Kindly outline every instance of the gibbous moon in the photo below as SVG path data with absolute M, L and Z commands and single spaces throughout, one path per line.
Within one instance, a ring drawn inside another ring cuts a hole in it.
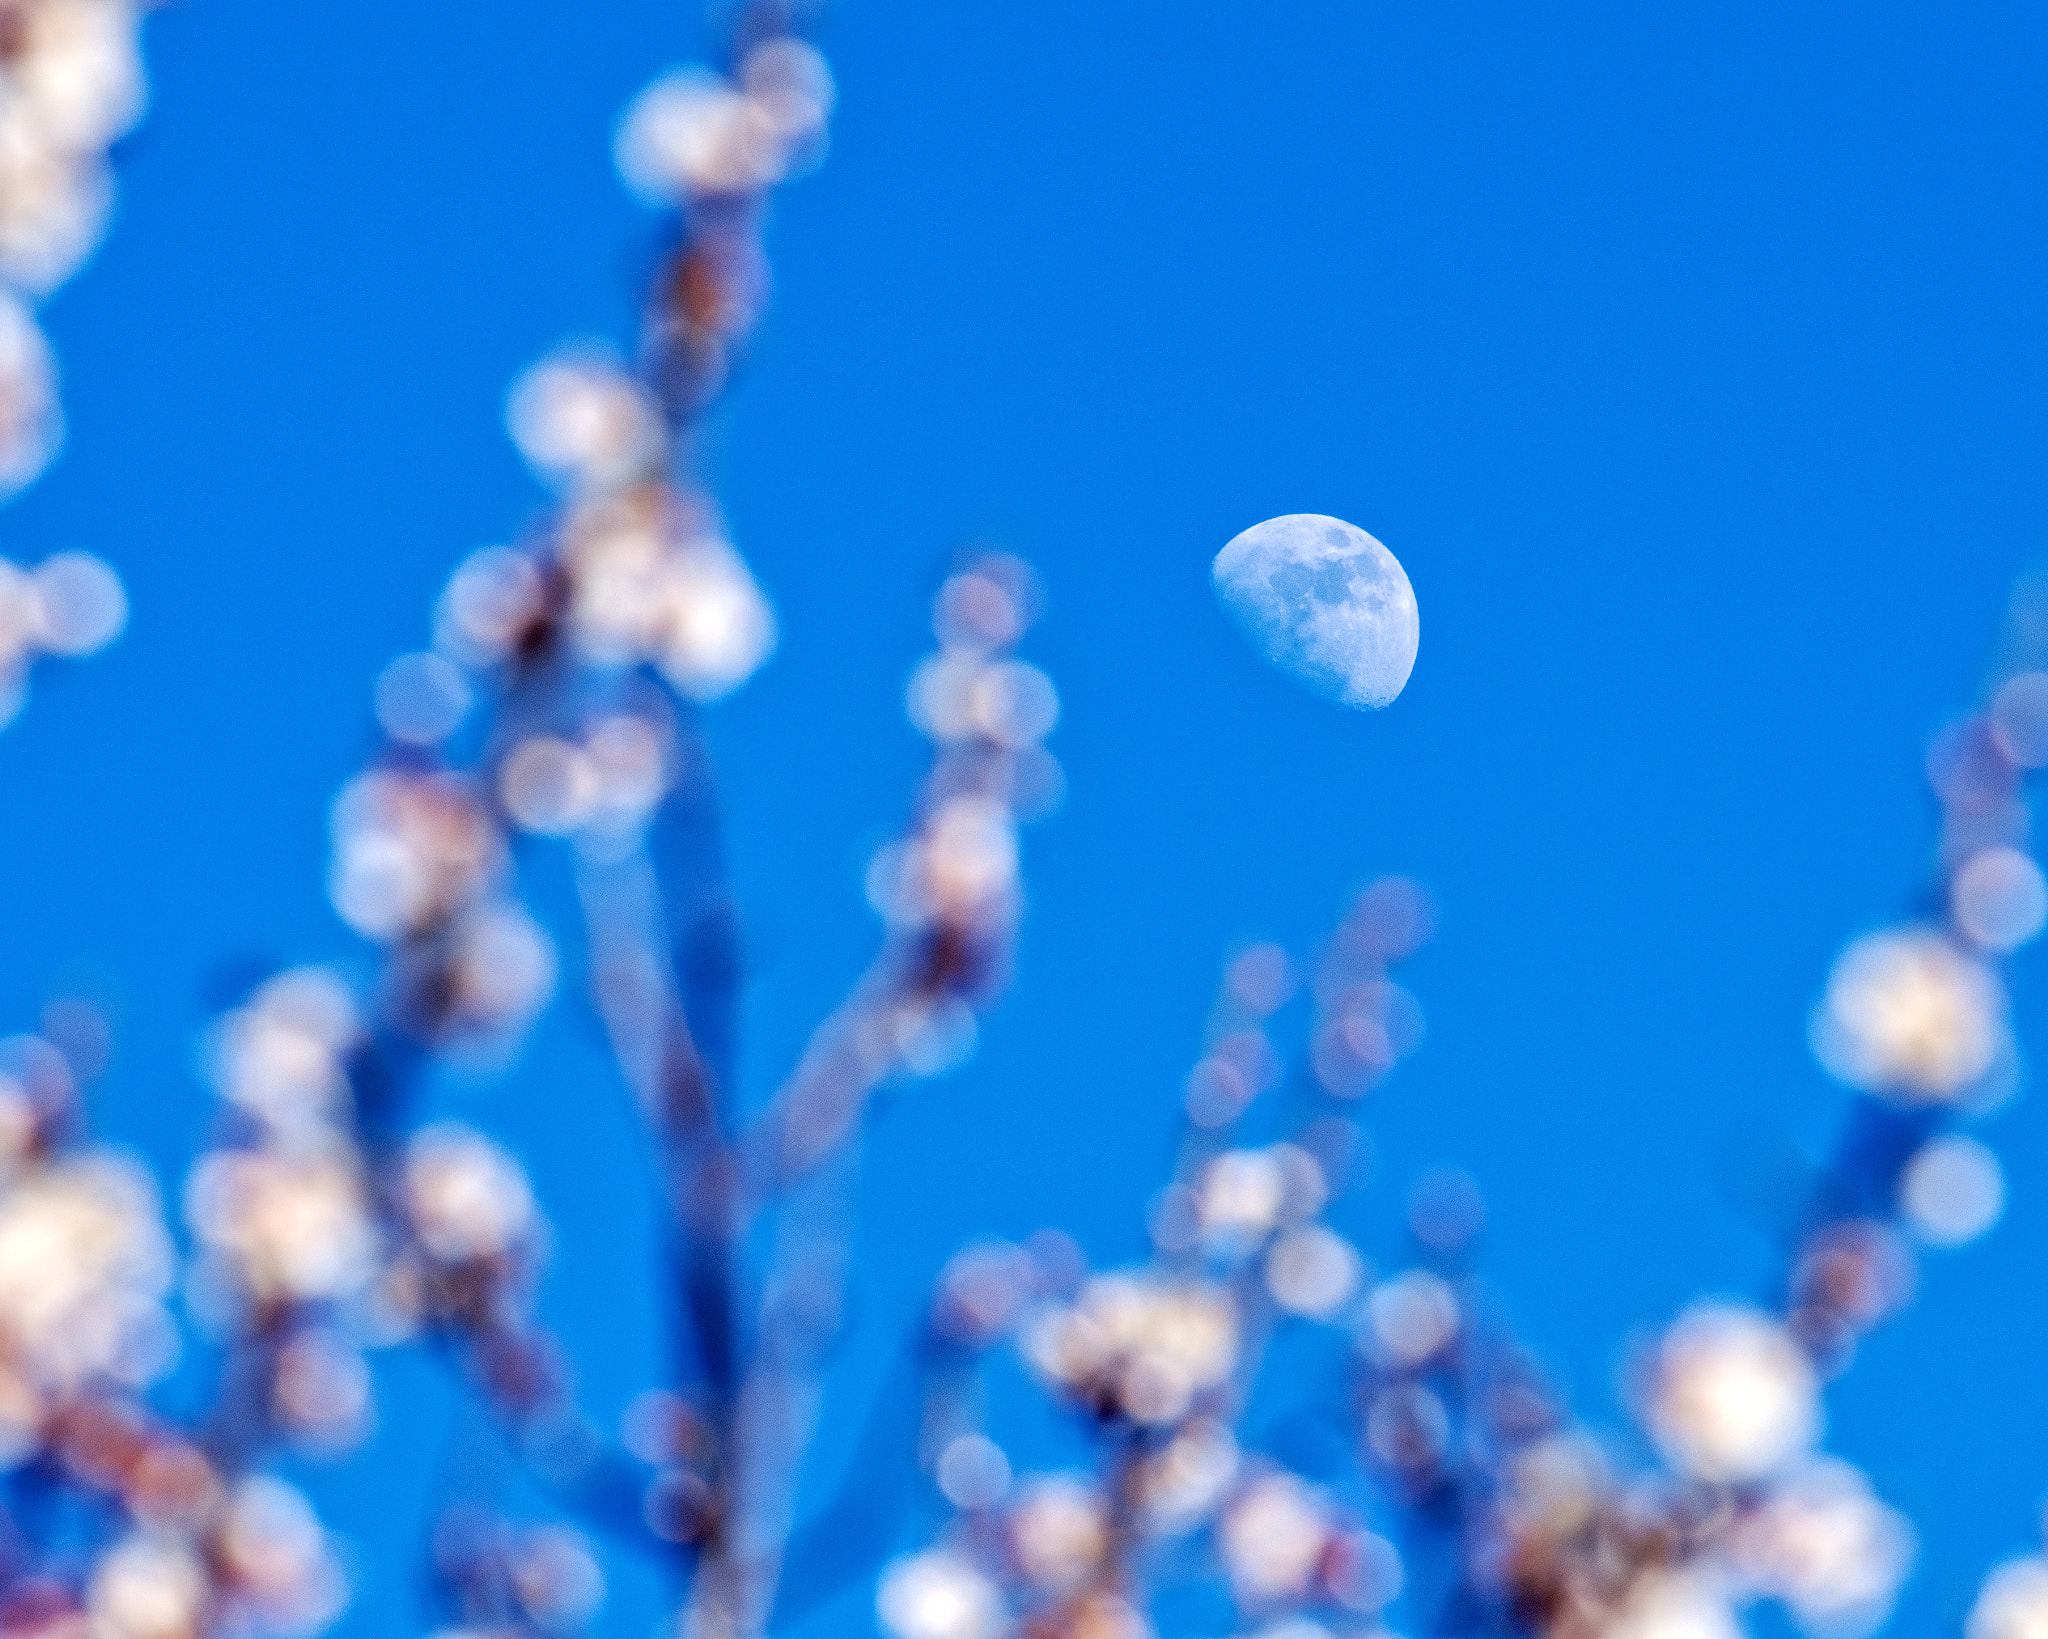
M 1354 707 L 1382 708 L 1396 699 L 1410 675 L 1419 647 L 1419 617 L 1413 590 L 1401 565 L 1379 540 L 1332 516 L 1302 514 L 1278 517 L 1252 527 L 1231 540 L 1215 558 L 1211 574 L 1220 599 L 1265 657 L 1323 696 Z

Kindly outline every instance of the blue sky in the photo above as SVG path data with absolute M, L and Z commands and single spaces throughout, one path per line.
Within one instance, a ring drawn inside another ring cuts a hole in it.
M 774 309 L 709 446 L 734 533 L 780 612 L 782 652 L 714 721 L 751 954 L 748 1085 L 769 1087 L 871 948 L 860 866 L 905 810 L 921 754 L 900 710 L 933 582 L 963 540 L 993 540 L 1036 561 L 1051 598 L 1030 652 L 1060 683 L 1068 802 L 1026 840 L 1030 899 L 1018 979 L 967 1072 L 897 1102 L 868 1147 L 858 1328 L 827 1410 L 826 1466 L 932 1269 L 963 1239 L 1060 1223 L 1104 1262 L 1132 1256 L 1220 958 L 1254 936 L 1309 945 L 1371 875 L 1408 872 L 1436 893 L 1442 935 L 1412 972 L 1430 1036 L 1369 1110 L 1378 1166 L 1354 1222 L 1384 1248 L 1408 1178 L 1455 1161 L 1487 1191 L 1492 1286 L 1589 1417 L 1612 1422 L 1621 1345 L 1698 1293 L 1752 1287 L 1770 1254 L 1718 1184 L 1714 1156 L 1761 1121 L 1818 1145 L 1842 1103 L 1806 1054 L 1805 1016 L 1839 944 L 1906 903 L 1931 843 L 1923 744 L 1977 690 L 2007 589 L 2043 538 L 2044 17 L 1990 6 L 1360 5 L 986 8 L 850 2 L 823 24 L 842 94 L 830 161 L 776 203 Z M 25 1028 L 52 986 L 87 972 L 119 998 L 122 1038 L 95 1119 L 169 1168 L 192 1150 L 209 1116 L 193 1067 L 208 975 L 236 956 L 319 959 L 351 948 L 322 896 L 327 802 L 367 749 L 370 679 L 425 636 L 432 597 L 463 554 L 512 534 L 542 501 L 500 430 L 505 384 L 559 338 L 628 335 L 650 225 L 610 173 L 609 131 L 633 90 L 702 47 L 695 15 L 646 0 L 362 0 L 343 8 L 181 0 L 148 24 L 155 106 L 123 154 L 121 206 L 108 244 L 46 314 L 65 372 L 72 441 L 47 479 L 0 519 L 0 554 L 91 549 L 123 571 L 134 619 L 109 655 L 42 678 L 28 715 L 7 732 L 0 1016 Z M 1988 1122 L 2013 1201 L 1986 1243 L 1928 1260 L 1921 1297 L 1832 1396 L 1830 1441 L 1916 1519 L 1923 1550 L 1896 1631 L 1952 1626 L 1987 1564 L 2034 1541 L 2048 1460 L 2037 1403 L 2048 1333 L 2034 1253 L 2048 1233 L 2048 1134 L 2036 1096 Z M 577 1020 L 556 1018 L 509 1077 L 442 1093 L 528 1156 L 558 1227 L 546 1310 L 583 1349 L 593 1404 L 616 1409 L 651 1367 L 653 1324 L 630 1305 L 650 1258 L 631 1118 Z M 1421 605 L 1422 651 L 1406 694 L 1382 715 L 1345 714 L 1264 669 L 1211 601 L 1208 558 L 1248 523 L 1295 510 L 1348 517 L 1401 557 Z M 398 1363 L 383 1432 L 352 1473 L 309 1482 L 357 1550 L 358 1634 L 407 1631 L 414 1567 L 386 1496 L 431 1471 L 449 1417 L 425 1373 Z M 2035 957 L 2015 972 L 2022 1043 L 2048 1028 Z M 602 1632 L 645 1633 L 648 1591 L 626 1576 Z M 816 1631 L 866 1631 L 856 1596 Z

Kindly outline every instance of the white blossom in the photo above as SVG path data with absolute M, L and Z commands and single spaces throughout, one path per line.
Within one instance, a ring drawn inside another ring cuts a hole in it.
M 0 1340 L 44 1382 L 64 1390 L 93 1374 L 134 1375 L 133 1367 L 152 1363 L 134 1352 L 166 1324 L 157 1303 L 171 1276 L 171 1250 L 148 1178 L 137 1167 L 103 1154 L 91 1154 L 50 1165 L 14 1182 L 0 1197 Z
M 1830 1632 L 1872 1626 L 1888 1611 L 1911 1560 L 1913 1538 L 1906 1520 L 1877 1499 L 1864 1477 L 1846 1464 L 1821 1460 L 1790 1473 L 1741 1528 L 1736 1543 L 1737 1561 L 1753 1586 L 1787 1603 L 1805 1626 Z
M 1186 1414 L 1198 1394 L 1221 1383 L 1235 1366 L 1238 1350 L 1238 1321 L 1234 1306 L 1223 1289 L 1199 1283 L 1172 1283 L 1119 1273 L 1090 1279 L 1072 1305 L 1041 1316 L 1031 1330 L 1027 1348 L 1037 1370 L 1071 1392 L 1146 1423 L 1170 1423 Z
M 455 1265 L 503 1255 L 528 1235 L 534 1226 L 536 1207 L 524 1172 L 502 1149 L 480 1135 L 452 1122 L 425 1128 L 407 1146 L 403 1178 L 405 1207 L 419 1241 L 433 1257 Z
M 883 1626 L 898 1639 L 996 1639 L 1009 1625 L 999 1589 L 993 1581 L 960 1556 L 938 1549 L 895 1562 L 882 1576 L 877 1597 L 877 1613 Z
M 1102 1499 L 1092 1486 L 1071 1477 L 1038 1478 L 1022 1489 L 1008 1516 L 1012 1549 L 1026 1577 L 1043 1587 L 1057 1590 L 1072 1587 L 1096 1568 L 1109 1546 L 1108 1521 Z
M 1720 1304 L 1701 1304 L 1683 1314 L 1664 1336 L 1656 1358 L 1649 1430 L 1668 1460 L 1685 1473 L 1710 1481 L 1739 1483 L 1762 1478 L 1805 1449 L 1818 1432 L 1818 1384 L 1810 1361 L 1780 1325 L 1755 1310 Z
M 187 1184 L 187 1214 L 195 1230 L 243 1290 L 260 1302 L 342 1297 L 360 1288 L 371 1272 L 376 1247 L 363 1182 L 351 1157 L 337 1145 L 290 1156 L 259 1151 L 220 1151 L 202 1160 Z
M 1306 1591 L 1323 1558 L 1330 1536 L 1329 1522 L 1320 1496 L 1290 1475 L 1269 1475 L 1254 1482 L 1229 1508 L 1223 1519 L 1221 1541 L 1226 1569 L 1240 1600 L 1265 1603 L 1300 1597 Z
M 2006 1048 L 2005 995 L 1996 975 L 1938 934 L 1917 928 L 1871 935 L 1851 945 L 1835 964 L 1812 1034 L 1817 1054 L 1832 1073 L 1852 1084 L 1911 1102 L 1947 1102 L 1967 1092 L 1990 1072 Z
M 1993 1570 L 1982 1586 L 1965 1625 L 1966 1639 L 2048 1639 L 2048 1561 L 2037 1555 L 2006 1562 Z
M 137 1534 L 124 1538 L 99 1559 L 86 1590 L 85 1608 L 90 1639 L 195 1639 L 205 1629 L 211 1588 L 206 1569 L 192 1545 L 169 1535 Z

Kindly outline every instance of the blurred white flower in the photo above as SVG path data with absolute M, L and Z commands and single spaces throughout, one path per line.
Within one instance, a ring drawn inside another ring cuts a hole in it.
M 997 1242 L 968 1246 L 951 1257 L 940 1273 L 934 1310 L 935 1324 L 951 1338 L 977 1348 L 989 1347 L 1017 1318 L 1035 1273 L 1031 1256 L 1014 1245 Z
M 2048 1639 L 2048 1560 L 2035 1556 L 2008 1561 L 1993 1570 L 1982 1586 L 1965 1625 L 1966 1639 Z
M 576 829 L 587 816 L 595 796 L 595 777 L 578 745 L 554 734 L 536 734 L 519 741 L 506 755 L 499 769 L 499 795 L 511 817 L 524 829 L 545 834 L 565 834 Z
M 1425 1270 L 1412 1270 L 1378 1285 L 1367 1300 L 1368 1346 L 1377 1359 L 1400 1368 L 1412 1368 L 1444 1350 L 1456 1338 L 1462 1323 L 1460 1307 L 1453 1289 L 1439 1277 Z
M 966 920 L 982 907 L 1009 893 L 1018 875 L 1018 851 L 1013 819 L 1008 807 L 992 798 L 968 795 L 951 798 L 930 815 L 916 850 L 915 903 L 946 920 Z
M 2037 863 L 2026 854 L 2008 846 L 1993 846 L 1973 854 L 1954 875 L 1950 891 L 1950 909 L 1956 925 L 1974 944 L 1997 953 L 2007 953 L 2034 939 L 2048 921 L 2048 882 Z
M 513 1588 L 522 1608 L 537 1622 L 550 1629 L 572 1627 L 584 1622 L 602 1605 L 606 1581 L 589 1545 L 578 1533 L 559 1527 L 544 1527 L 523 1534 L 510 1566 Z
M 1196 1528 L 1218 1506 L 1237 1474 L 1240 1459 L 1237 1444 L 1228 1426 L 1214 1418 L 1195 1418 L 1186 1423 L 1169 1443 L 1145 1460 L 1139 1472 L 1138 1495 L 1147 1525 L 1158 1533 L 1181 1534 Z
M 68 1389 L 94 1373 L 134 1376 L 133 1366 L 158 1367 L 163 1360 L 135 1353 L 161 1333 L 165 1320 L 156 1302 L 170 1282 L 172 1254 L 149 1179 L 138 1167 L 105 1155 L 89 1155 L 50 1165 L 14 1182 L 0 1197 L 0 1343 L 46 1383 Z
M 1923 1239 L 1938 1246 L 1957 1246 L 1979 1237 L 1996 1223 L 2003 1210 L 2005 1195 L 2004 1175 L 1996 1156 L 1981 1143 L 1958 1134 L 1929 1140 L 1909 1161 L 1900 1180 L 1900 1205 L 1907 1219 Z
M 1889 1610 L 1910 1563 L 1914 1542 L 1908 1521 L 1877 1499 L 1864 1476 L 1843 1462 L 1818 1461 L 1794 1470 L 1739 1528 L 1735 1543 L 1735 1560 L 1752 1586 L 1786 1603 L 1807 1628 L 1834 1634 L 1876 1626 Z
M 997 1585 L 964 1558 L 940 1549 L 897 1561 L 884 1572 L 877 1594 L 877 1613 L 882 1625 L 899 1639 L 995 1639 L 1008 1628 L 1008 1617 Z
M 513 1249 L 534 1227 L 536 1209 L 524 1171 L 499 1147 L 475 1132 L 450 1122 L 424 1128 L 407 1146 L 402 1186 L 408 1216 L 421 1243 L 432 1256 L 446 1263 L 459 1264 L 496 1257 Z
M 1197 1208 L 1204 1239 L 1214 1251 L 1264 1240 L 1280 1223 L 1286 1196 L 1286 1180 L 1278 1158 L 1265 1150 L 1232 1150 L 1219 1155 L 1203 1168 L 1197 1184 Z
M 329 892 L 338 912 L 357 930 L 374 939 L 389 940 L 420 931 L 448 917 L 480 892 L 504 863 L 502 839 L 467 785 L 453 776 L 376 770 L 353 779 L 337 798 L 332 817 L 333 855 Z
M 821 57 L 805 43 L 785 37 L 756 46 L 742 63 L 737 87 L 705 69 L 673 70 L 643 91 L 628 108 L 614 147 L 619 168 L 630 186 L 651 204 L 666 204 L 698 197 L 750 193 L 774 184 L 816 151 L 832 101 L 832 82 Z
M 10 103 L 17 100 L 50 149 L 78 153 L 104 147 L 131 127 L 142 114 L 145 92 L 137 36 L 139 24 L 138 8 L 124 0 L 39 0 L 16 9 L 19 30 L 11 43 L 3 93 Z
M 1382 1463 L 1419 1475 L 1431 1471 L 1440 1463 L 1449 1440 L 1451 1428 L 1449 1414 L 1438 1394 L 1418 1381 L 1397 1380 L 1374 1395 L 1366 1419 L 1367 1446 Z
M 1728 1305 L 1701 1304 L 1683 1313 L 1664 1336 L 1656 1358 L 1649 1416 L 1650 1433 L 1668 1460 L 1685 1473 L 1707 1481 L 1737 1483 L 1760 1479 L 1803 1451 L 1819 1431 L 1818 1385 L 1810 1360 L 1780 1325 L 1757 1311 Z
M 2028 770 L 2048 765 L 2048 673 L 2032 670 L 2016 674 L 2003 682 L 1993 697 L 1988 716 L 1991 737 L 2005 756 L 2016 766 Z
M 283 1482 L 265 1475 L 243 1480 L 232 1493 L 217 1532 L 217 1550 L 224 1582 L 238 1603 L 264 1628 L 290 1634 L 309 1633 L 325 1625 L 339 1610 L 346 1599 L 346 1586 L 318 1519 L 302 1494 Z
M 445 657 L 430 652 L 401 655 L 388 664 L 379 675 L 374 692 L 375 711 L 380 725 L 392 739 L 418 745 L 434 745 L 452 733 L 470 709 L 471 689 L 459 670 Z
M 507 422 L 515 444 L 536 472 L 551 482 L 577 488 L 608 488 L 649 475 L 663 459 L 664 437 L 659 410 L 644 387 L 597 352 L 568 350 L 541 361 L 517 380 L 508 399 Z
M 1517 1534 L 1540 1541 L 1562 1542 L 1578 1532 L 1596 1516 L 1608 1484 L 1608 1464 L 1598 1447 L 1583 1435 L 1558 1432 L 1539 1439 L 1515 1455 L 1508 1467 L 1503 1497 L 1503 1510 Z
M 102 157 L 51 146 L 28 110 L 0 102 L 0 280 L 40 298 L 68 279 L 90 254 L 103 233 L 111 205 L 111 181 Z
M 591 658 L 605 664 L 654 663 L 684 695 L 704 703 L 719 698 L 745 682 L 773 650 L 776 635 L 773 614 L 742 560 L 728 543 L 630 498 L 580 509 L 567 531 L 564 560 L 571 577 L 570 616 L 577 643 Z
M 1009 1489 L 1012 1475 L 1008 1458 L 997 1444 L 982 1434 L 965 1434 L 950 1440 L 941 1454 L 935 1472 L 941 1491 L 956 1508 L 971 1510 L 985 1508 L 1000 1500 Z
M 1312 1225 L 1290 1232 L 1276 1242 L 1266 1258 L 1265 1272 L 1267 1287 L 1277 1305 L 1287 1313 L 1326 1321 L 1337 1315 L 1356 1293 L 1365 1275 L 1363 1259 L 1344 1238 L 1323 1225 Z
M 1239 1601 L 1261 1604 L 1301 1598 L 1306 1592 L 1321 1563 L 1330 1538 L 1329 1521 L 1320 1495 L 1289 1475 L 1271 1475 L 1255 1481 L 1231 1504 L 1222 1521 L 1221 1544 L 1226 1569 Z
M 1038 743 L 1058 721 L 1058 696 L 1049 678 L 1036 668 L 1018 660 L 988 661 L 972 650 L 948 649 L 925 659 L 913 674 L 907 694 L 907 710 L 915 726 L 936 740 L 951 742 L 981 737 L 1012 749 Z
M 116 573 L 98 558 L 83 552 L 61 552 L 45 560 L 31 576 L 39 613 L 37 640 L 40 647 L 55 656 L 78 657 L 95 653 L 112 642 L 125 627 L 128 611 L 125 592 Z
M 487 666 L 506 658 L 542 613 L 544 590 L 541 574 L 529 556 L 505 547 L 489 547 L 472 554 L 455 571 L 436 608 L 436 645 L 453 659 L 469 666 Z
M 305 968 L 280 973 L 260 986 L 245 1004 L 222 1017 L 211 1042 L 210 1071 L 218 1092 L 276 1130 L 299 1133 L 334 1116 L 346 1104 L 349 1094 L 344 1058 L 359 1037 L 361 1028 L 353 998 L 339 978 L 323 969 Z
M 325 1455 L 340 1452 L 357 1442 L 366 1431 L 370 1409 L 370 1380 L 367 1366 L 353 1342 L 336 1332 L 316 1328 L 297 1331 L 279 1352 L 273 1377 L 270 1412 L 280 1426 L 291 1431 L 302 1447 Z
M 518 1034 L 542 1008 L 553 991 L 557 968 L 553 944 L 539 924 L 521 908 L 506 903 L 474 907 L 460 916 L 453 927 L 446 977 L 448 993 L 445 1002 L 450 1021 L 465 1030 L 489 1037 Z
M 506 756 L 500 768 L 499 791 L 507 811 L 526 830 L 563 836 L 590 827 L 613 834 L 643 825 L 669 786 L 666 745 L 657 730 L 640 716 L 621 713 L 597 721 L 582 744 L 555 734 L 534 734 L 520 741 Z
M 679 690 L 692 699 L 707 702 L 722 697 L 750 677 L 772 652 L 777 638 L 773 614 L 741 559 L 725 542 L 713 538 L 702 538 L 685 543 L 673 556 L 664 590 L 665 644 L 657 663 Z
M 1102 1499 L 1091 1485 L 1069 1477 L 1051 1477 L 1031 1481 L 1020 1492 L 1008 1515 L 1011 1545 L 1018 1564 L 1028 1579 L 1046 1589 L 1063 1590 L 1073 1587 L 1096 1568 L 1109 1546 L 1108 1521 Z
M 2006 1046 L 2005 995 L 1995 975 L 1938 934 L 1917 928 L 1870 935 L 1852 944 L 1836 962 L 1813 1031 L 1814 1050 L 1831 1073 L 1854 1085 L 1914 1102 L 1940 1102 L 1960 1097 L 1990 1072 Z
M 1686 1571 L 1659 1571 L 1639 1580 L 1617 1615 L 1600 1632 L 1600 1639 L 1744 1639 L 1726 1597 L 1702 1575 Z
M 192 1545 L 169 1535 L 135 1534 L 121 1540 L 101 1557 L 86 1588 L 85 1609 L 90 1639 L 195 1639 L 206 1630 L 212 1582 Z
M 186 1189 L 187 1216 L 202 1241 L 220 1258 L 237 1285 L 258 1302 L 342 1297 L 360 1288 L 372 1272 L 375 1244 L 363 1182 L 350 1156 L 337 1146 L 292 1156 L 256 1151 L 221 1151 L 205 1157 L 193 1171 Z
M 737 76 L 741 89 L 766 117 L 792 159 L 810 157 L 805 151 L 821 138 L 835 101 L 834 81 L 823 56 L 807 42 L 791 36 L 779 36 L 756 44 L 743 59 Z
M 1222 1288 L 1196 1283 L 1169 1283 L 1139 1276 L 1116 1274 L 1091 1278 L 1071 1305 L 1040 1316 L 1027 1337 L 1028 1356 L 1041 1373 L 1073 1395 L 1145 1423 L 1171 1423 L 1186 1415 L 1198 1394 L 1221 1383 L 1235 1366 L 1238 1352 L 1238 1321 L 1234 1304 Z

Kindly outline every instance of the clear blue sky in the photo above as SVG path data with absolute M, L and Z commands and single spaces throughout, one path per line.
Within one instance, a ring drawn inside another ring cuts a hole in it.
M 962 1239 L 1061 1223 L 1105 1261 L 1131 1256 L 1220 955 L 1249 936 L 1311 942 L 1369 875 L 1410 872 L 1438 895 L 1442 938 L 1413 971 L 1430 1037 L 1371 1108 L 1379 1169 L 1355 1222 L 1383 1247 L 1407 1178 L 1455 1160 L 1487 1191 L 1494 1288 L 1589 1417 L 1611 1423 L 1622 1342 L 1700 1292 L 1750 1287 L 1769 1254 L 1717 1185 L 1712 1155 L 1759 1119 L 1819 1144 L 1841 1102 L 1805 1052 L 1804 1018 L 1840 942 L 1902 908 L 1930 845 L 1923 743 L 1975 691 L 2008 585 L 2043 541 L 2045 13 L 1977 5 L 1362 4 L 970 7 L 847 0 L 824 24 L 842 95 L 831 160 L 775 207 L 775 304 L 711 452 L 736 536 L 780 610 L 782 652 L 715 720 L 751 953 L 749 1085 L 769 1086 L 872 946 L 859 868 L 905 807 L 920 755 L 900 708 L 935 575 L 963 538 L 993 539 L 1039 564 L 1052 598 L 1034 653 L 1061 685 L 1067 806 L 1029 837 L 1021 972 L 968 1072 L 898 1103 L 869 1148 L 858 1328 L 827 1421 L 850 1417 L 933 1268 Z M 326 804 L 366 749 L 370 678 L 424 638 L 431 599 L 461 555 L 511 534 L 542 500 L 500 431 L 506 382 L 560 337 L 628 334 L 649 224 L 609 170 L 615 113 L 656 70 L 699 53 L 698 17 L 652 0 L 356 0 L 345 6 L 180 0 L 147 26 L 156 103 L 124 155 L 119 215 L 101 255 L 48 309 L 73 428 L 63 460 L 0 524 L 0 554 L 91 549 L 125 574 L 135 615 L 115 651 L 45 678 L 6 735 L 0 1023 L 15 1029 L 81 964 L 121 997 L 122 1041 L 96 1120 L 167 1167 L 191 1152 L 211 1112 L 193 1069 L 207 973 L 238 954 L 314 960 L 350 949 L 323 897 Z M 1928 1261 L 1922 1296 L 1832 1396 L 1830 1441 L 1918 1523 L 1923 1553 L 1895 1631 L 1952 1631 L 1986 1565 L 2031 1543 L 2048 1472 L 2039 1390 L 2048 1361 L 2048 1127 L 2038 1095 L 1989 1122 L 2013 1204 L 1988 1242 Z M 582 1346 L 593 1405 L 616 1411 L 656 1358 L 651 1322 L 631 1309 L 651 1255 L 630 1117 L 578 1017 L 557 1016 L 509 1078 L 444 1094 L 527 1156 L 558 1225 L 546 1312 Z M 1380 716 L 1343 714 L 1263 668 L 1211 602 L 1208 558 L 1249 522 L 1295 510 L 1343 515 L 1393 547 L 1420 599 L 1422 652 L 1406 694 Z M 428 1372 L 399 1363 L 382 1434 L 351 1471 L 308 1481 L 356 1550 L 356 1636 L 414 1631 L 408 1526 L 382 1499 L 433 1472 L 448 1415 Z M 2016 968 L 2022 1041 L 2048 1033 L 2037 956 Z M 627 1576 L 602 1632 L 644 1635 L 649 1592 Z M 814 1630 L 866 1632 L 863 1595 Z

